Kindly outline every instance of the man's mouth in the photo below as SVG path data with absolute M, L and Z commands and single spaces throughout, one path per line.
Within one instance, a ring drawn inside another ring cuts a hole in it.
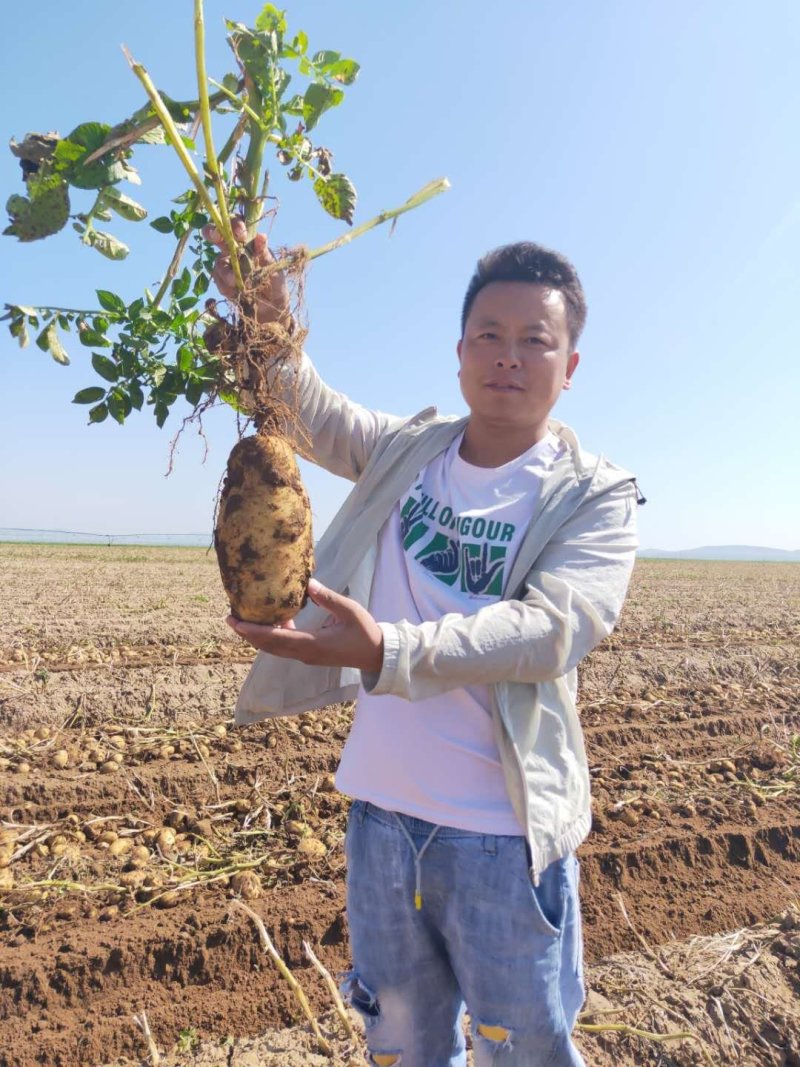
M 509 381 L 501 380 L 490 380 L 484 383 L 485 387 L 497 392 L 505 392 L 524 391 L 521 386 Z

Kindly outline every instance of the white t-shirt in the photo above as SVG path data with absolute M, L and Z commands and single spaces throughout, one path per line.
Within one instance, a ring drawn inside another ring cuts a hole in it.
M 369 607 L 377 621 L 421 623 L 455 612 L 466 616 L 500 599 L 508 574 L 539 497 L 543 478 L 564 445 L 550 433 L 521 456 L 498 468 L 480 468 L 466 462 L 458 455 L 463 434 L 423 469 L 381 530 Z M 470 686 L 412 703 L 391 695 L 373 696 L 360 689 L 353 723 L 335 780 L 339 790 L 347 795 L 441 825 L 497 835 L 524 833 L 511 807 L 493 731 L 487 686 Z

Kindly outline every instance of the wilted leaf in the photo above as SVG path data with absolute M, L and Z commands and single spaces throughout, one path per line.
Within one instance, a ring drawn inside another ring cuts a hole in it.
M 147 211 L 143 206 L 114 188 L 110 187 L 105 190 L 103 196 L 105 203 L 121 217 L 129 221 L 143 221 L 147 216 Z
M 70 361 L 62 345 L 58 336 L 56 322 L 52 319 L 45 327 L 36 339 L 36 344 L 41 350 L 49 352 L 55 361 L 63 365 L 68 365 Z
M 318 199 L 326 211 L 335 218 L 340 219 L 352 225 L 357 198 L 356 190 L 345 174 L 332 174 L 326 178 L 317 180 L 314 184 L 314 189 Z
M 8 198 L 6 209 L 11 219 L 11 224 L 3 231 L 5 235 L 16 236 L 20 241 L 27 242 L 40 239 L 60 231 L 68 221 L 70 208 L 67 183 L 57 174 L 48 175 L 32 175 L 27 184 L 29 197 L 15 194 Z
M 85 236 L 85 241 L 106 257 L 113 260 L 121 260 L 127 257 L 129 250 L 128 246 L 112 235 L 106 232 L 92 229 Z
M 32 164 L 34 169 L 38 169 L 41 164 L 52 159 L 59 137 L 57 133 L 50 132 L 45 134 L 39 133 L 28 133 L 22 142 L 17 142 L 13 139 L 9 142 L 10 151 L 24 164 Z M 26 175 L 32 173 L 31 169 L 23 166 L 23 170 Z
M 15 320 L 10 323 L 9 328 L 12 337 L 17 337 L 20 348 L 26 348 L 29 342 L 29 336 L 25 320 L 20 318 Z

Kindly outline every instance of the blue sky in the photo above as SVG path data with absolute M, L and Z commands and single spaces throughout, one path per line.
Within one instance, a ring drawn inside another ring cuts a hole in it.
M 638 2 L 631 0 L 499 0 L 490 6 L 467 0 L 388 5 L 368 0 L 305 0 L 287 8 L 291 28 L 307 30 L 313 49 L 334 48 L 360 61 L 363 71 L 342 107 L 321 120 L 318 135 L 359 190 L 358 222 L 401 202 L 428 180 L 447 175 L 453 190 L 400 221 L 392 238 L 382 229 L 313 264 L 308 280 L 309 352 L 327 381 L 366 405 L 408 415 L 433 402 L 444 412 L 463 413 L 455 354 L 461 300 L 476 259 L 487 249 L 515 239 L 534 239 L 565 252 L 579 268 L 590 306 L 575 383 L 556 410 L 590 448 L 635 471 L 649 500 L 640 517 L 642 547 L 676 548 L 735 543 L 800 548 L 798 465 L 800 221 L 800 6 L 794 0 Z M 72 366 L 62 369 L 34 346 L 21 352 L 4 331 L 0 341 L 0 525 L 151 534 L 210 530 L 214 496 L 237 430 L 228 408 L 206 418 L 209 458 L 191 430 L 181 441 L 175 472 L 164 479 L 178 407 L 160 432 L 148 410 L 119 425 L 86 426 L 86 409 L 69 403 L 76 390 L 95 383 L 87 350 L 72 342 Z M 119 121 L 144 101 L 119 47 L 124 42 L 170 96 L 194 96 L 191 1 L 122 5 L 86 0 L 78 6 L 37 0 L 35 42 L 7 41 L 0 127 L 6 138 L 55 128 L 63 135 L 83 120 Z M 27 246 L 2 237 L 2 302 L 94 306 L 93 289 L 111 288 L 130 300 L 159 277 L 171 254 L 170 240 L 142 224 L 117 223 L 114 231 L 133 248 L 126 263 L 112 263 L 80 245 L 71 230 Z M 279 185 L 272 187 L 282 198 L 273 241 L 318 245 L 342 230 L 316 206 L 310 187 Z M 136 152 L 143 185 L 130 191 L 157 216 L 186 185 L 169 149 L 149 147 Z M 261 6 L 256 0 L 207 0 L 209 74 L 218 78 L 230 68 L 222 27 L 223 15 L 251 23 Z M 319 535 L 348 490 L 346 482 L 304 467 Z M 0 158 L 1 196 L 23 191 L 16 160 L 6 151 Z

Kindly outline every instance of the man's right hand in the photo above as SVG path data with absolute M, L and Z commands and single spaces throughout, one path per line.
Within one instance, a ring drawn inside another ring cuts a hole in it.
M 255 291 L 248 294 L 254 305 L 256 320 L 261 323 L 280 322 L 287 326 L 291 320 L 289 293 L 285 274 L 281 271 L 267 275 Z M 237 289 L 235 276 L 226 244 L 222 236 L 212 223 L 203 227 L 203 236 L 222 250 L 216 260 L 212 277 L 221 294 L 230 301 L 237 299 Z M 247 246 L 240 259 L 248 268 L 249 275 L 276 261 L 269 248 L 266 236 L 259 232 Z M 234 239 L 244 248 L 246 241 L 246 227 L 242 218 L 233 218 L 232 224 Z

